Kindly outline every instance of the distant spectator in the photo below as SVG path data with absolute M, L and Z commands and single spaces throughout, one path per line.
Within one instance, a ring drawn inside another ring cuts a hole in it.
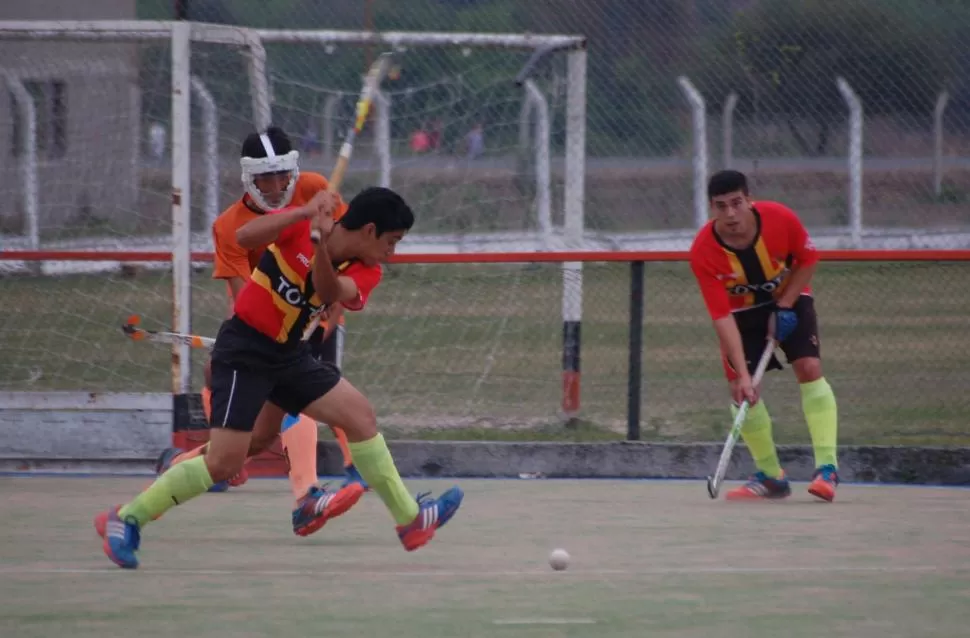
M 483 127 L 483 123 L 477 123 L 469 132 L 465 138 L 467 154 L 467 159 L 475 159 L 483 155 L 485 149 Z
M 321 144 L 315 127 L 312 121 L 307 125 L 306 129 L 301 138 L 301 146 L 304 153 L 309 154 L 317 153 L 322 145 Z
M 411 137 L 410 144 L 412 152 L 420 154 L 421 153 L 426 153 L 430 148 L 430 138 L 427 132 L 422 128 L 414 132 Z
M 151 126 L 149 132 L 149 151 L 153 160 L 160 161 L 164 158 L 165 153 L 167 132 L 166 127 L 162 124 L 158 122 L 154 122 Z
M 436 118 L 431 121 L 428 134 L 429 142 L 429 149 L 433 152 L 440 150 L 442 131 L 442 124 L 440 119 Z

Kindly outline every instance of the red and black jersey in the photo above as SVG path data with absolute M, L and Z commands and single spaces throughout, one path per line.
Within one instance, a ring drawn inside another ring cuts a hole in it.
M 727 246 L 717 234 L 713 220 L 709 221 L 698 233 L 690 249 L 690 264 L 701 290 L 707 309 L 714 320 L 742 311 L 772 303 L 785 289 L 792 269 L 795 265 L 810 266 L 818 261 L 818 253 L 805 228 L 793 210 L 777 202 L 764 201 L 754 203 L 753 207 L 757 225 L 757 234 L 752 245 L 744 249 L 735 249 Z M 811 294 L 811 288 L 807 287 L 801 294 Z
M 315 250 L 310 238 L 310 221 L 305 220 L 283 230 L 277 240 L 266 249 L 234 304 L 234 313 L 245 323 L 281 344 L 295 344 L 300 341 L 304 330 L 317 315 L 326 309 L 315 290 L 312 277 Z M 382 275 L 381 265 L 368 266 L 358 261 L 352 260 L 333 265 L 340 275 L 352 278 L 357 285 L 358 295 L 356 299 L 340 303 L 349 310 L 358 311 L 364 308 L 370 293 L 380 282 Z M 266 214 L 277 214 L 293 208 L 291 207 Z

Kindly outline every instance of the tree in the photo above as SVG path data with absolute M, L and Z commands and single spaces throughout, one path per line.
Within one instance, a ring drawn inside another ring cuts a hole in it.
M 757 3 L 752 10 L 737 15 L 731 33 L 709 49 L 729 55 L 707 59 L 703 76 L 731 78 L 742 99 L 741 108 L 755 113 L 785 116 L 792 136 L 803 152 L 810 155 L 825 154 L 831 125 L 846 110 L 836 85 L 836 77 L 844 76 L 860 96 L 868 114 L 927 113 L 948 78 L 946 31 L 939 28 L 941 17 L 917 0 L 843 0 L 837 4 L 824 0 L 777 0 Z M 816 141 L 811 144 L 800 128 L 805 121 L 816 125 Z

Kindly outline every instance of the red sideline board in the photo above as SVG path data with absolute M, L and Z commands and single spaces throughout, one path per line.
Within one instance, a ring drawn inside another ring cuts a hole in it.
M 204 416 L 201 395 L 197 394 L 175 395 L 173 405 L 173 431 L 172 438 L 173 446 L 186 450 L 194 449 L 206 443 L 209 438 L 209 426 Z M 284 477 L 288 475 L 289 463 L 278 436 L 268 450 L 247 461 L 246 468 L 251 477 Z

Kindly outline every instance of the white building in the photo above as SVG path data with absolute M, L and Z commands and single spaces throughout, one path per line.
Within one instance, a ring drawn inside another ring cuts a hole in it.
M 31 98 L 35 109 L 39 191 L 38 206 L 41 234 L 60 227 L 79 235 L 97 219 L 110 224 L 130 218 L 137 205 L 140 137 L 139 46 L 134 44 L 8 40 L 0 39 L 0 236 L 24 236 L 26 223 L 24 190 L 19 170 L 23 155 L 23 137 L 26 127 L 25 110 L 16 97 L 24 88 Z M 0 20 L 34 20 L 135 19 L 135 0 L 32 0 L 28 2 L 0 2 Z

